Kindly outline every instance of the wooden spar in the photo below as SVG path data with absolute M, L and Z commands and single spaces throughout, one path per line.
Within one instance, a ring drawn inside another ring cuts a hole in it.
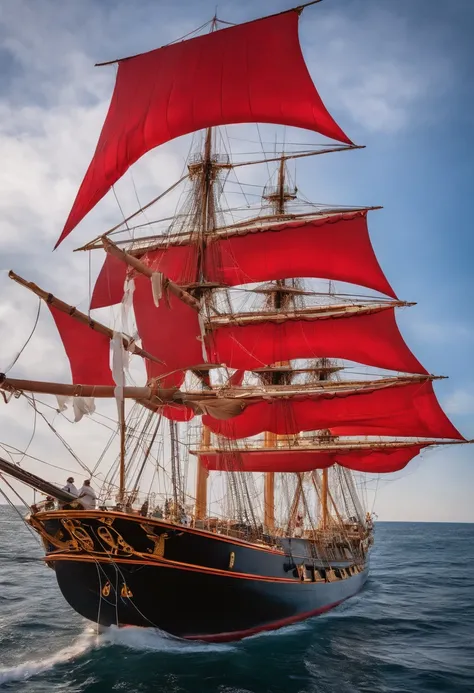
M 297 214 L 286 212 L 282 214 L 275 214 L 262 216 L 235 223 L 227 226 L 213 228 L 213 240 L 219 240 L 222 236 L 223 240 L 236 236 L 265 231 L 266 227 L 261 222 L 272 221 L 271 228 L 275 225 L 281 224 L 287 221 L 309 221 L 315 218 L 345 213 L 365 212 L 383 209 L 382 205 L 370 207 L 350 207 L 324 209 L 317 212 L 309 212 Z M 140 243 L 155 241 L 146 245 L 136 247 L 129 252 L 134 256 L 138 257 L 157 249 L 186 245 L 196 241 L 197 236 L 186 232 L 173 234 L 156 242 L 157 236 L 148 236 L 140 239 Z M 92 245 L 85 249 L 89 250 L 103 248 L 102 242 L 100 245 Z M 129 244 L 128 240 L 118 241 L 116 245 Z
M 323 0 L 311 0 L 307 2 L 294 8 L 295 10 L 296 11 L 300 13 L 307 7 L 317 4 Z
M 107 236 L 118 230 L 122 226 L 126 224 L 131 220 L 150 207 L 176 188 L 179 184 L 188 178 L 189 174 L 182 176 L 182 177 L 166 190 L 118 224 L 113 227 L 100 236 L 93 239 L 83 246 L 75 249 L 73 252 L 84 251 L 90 250 L 102 246 L 95 246 L 95 244 L 105 236 Z
M 200 402 L 205 407 L 207 402 L 215 406 L 220 403 L 227 404 L 231 402 L 239 403 L 240 412 L 249 403 L 266 401 L 270 398 L 279 398 L 290 399 L 294 397 L 305 397 L 317 396 L 326 389 L 319 383 L 317 387 L 313 384 L 307 387 L 292 391 L 283 386 L 278 390 L 264 390 L 246 391 L 242 388 L 224 389 L 225 397 L 222 396 L 223 391 L 219 389 L 211 390 L 183 392 L 176 388 L 160 388 L 153 386 L 138 387 L 134 386 L 124 386 L 124 397 L 139 400 L 145 400 L 152 404 L 174 403 L 200 407 Z M 0 389 L 7 391 L 25 391 L 40 394 L 46 394 L 77 397 L 115 398 L 115 386 L 79 384 L 69 384 L 9 378 L 0 373 Z M 421 382 L 425 380 L 433 380 L 434 376 L 409 376 L 401 378 L 383 379 L 379 381 L 327 381 L 336 392 L 350 385 L 349 392 L 353 390 L 355 394 L 369 390 L 383 388 L 390 386 L 394 387 L 414 382 Z
M 6 474 L 45 494 L 53 497 L 64 503 L 77 500 L 76 496 L 55 486 L 55 485 L 11 462 L 0 457 L 0 470 Z
M 35 284 L 26 280 L 10 270 L 9 277 L 22 286 L 28 289 L 47 303 L 62 312 L 67 314 L 72 318 L 86 325 L 97 332 L 106 336 L 112 339 L 114 335 L 114 331 L 110 328 L 92 319 L 87 315 L 83 313 L 73 306 L 67 304 L 50 293 L 46 292 Z M 162 361 L 135 344 L 132 338 L 122 335 L 123 346 L 127 350 L 132 347 L 131 352 L 136 354 L 151 361 L 162 364 Z
M 293 445 L 290 451 L 294 452 L 311 454 L 315 452 L 330 452 L 328 453 L 347 452 L 353 450 L 374 450 L 395 449 L 419 445 L 424 447 L 446 445 L 460 445 L 474 442 L 471 440 L 452 440 L 420 439 L 415 438 L 406 440 L 370 441 L 365 441 L 351 440 L 342 442 L 335 440 L 333 442 L 310 445 Z M 250 446 L 233 448 L 233 453 L 265 452 L 270 453 L 279 452 L 284 454 L 286 450 L 280 447 L 266 447 L 262 449 L 259 445 Z M 198 449 L 188 451 L 194 455 L 206 454 L 207 456 L 212 455 L 225 455 L 230 451 L 226 448 L 221 449 L 213 447 L 212 450 L 206 450 Z
M 153 274 L 153 270 L 140 260 L 134 256 L 121 249 L 114 243 L 104 236 L 101 240 L 106 251 L 128 265 L 132 267 L 137 271 L 145 276 L 151 278 Z M 163 282 L 164 288 L 166 288 L 179 299 L 191 307 L 199 312 L 201 307 L 199 301 L 168 278 L 164 277 Z
M 254 401 L 262 401 L 274 398 L 311 397 L 327 390 L 336 392 L 341 390 L 347 392 L 351 390 L 355 393 L 380 389 L 387 387 L 393 387 L 402 386 L 412 383 L 445 379 L 446 376 L 423 375 L 407 375 L 382 378 L 375 380 L 362 380 L 358 381 L 346 380 L 323 380 L 312 382 L 306 385 L 270 386 L 253 390 L 235 386 L 230 390 L 226 390 L 226 396 L 231 398 Z M 201 398 L 216 397 L 218 390 L 201 392 Z M 192 393 L 188 392 L 187 396 Z
M 310 1 L 298 6 L 262 17 L 252 21 L 258 21 L 258 19 L 265 19 L 287 13 L 295 10 L 299 14 L 301 14 L 305 8 L 318 3 L 323 0 L 310 0 Z M 135 54 L 130 56 L 126 56 L 111 60 L 95 63 L 94 66 L 97 67 L 107 66 L 137 57 L 141 54 Z M 216 25 L 218 21 L 225 24 L 232 24 L 219 19 L 219 21 L 216 16 L 211 21 L 211 31 L 216 30 Z M 194 33 L 208 25 L 210 22 L 205 22 L 207 23 L 190 33 Z M 182 40 L 183 39 L 176 39 L 176 40 L 161 47 L 165 47 Z
M 320 319 L 357 314 L 370 314 L 391 308 L 410 307 L 417 304 L 411 302 L 389 300 L 376 303 L 342 304 L 314 306 L 310 307 L 277 311 L 263 311 L 231 313 L 221 313 L 216 316 L 210 316 L 208 323 L 209 329 L 216 329 L 227 326 L 252 324 L 264 322 L 285 322 L 291 320 L 305 320 Z
M 284 154 L 283 156 L 253 161 L 249 161 L 233 163 L 217 163 L 215 167 L 223 169 L 233 169 L 239 167 L 251 165 L 256 165 L 266 163 L 270 163 L 283 160 L 284 161 L 324 154 L 328 153 L 344 151 L 361 149 L 365 148 L 365 145 L 345 145 L 341 146 L 313 151 L 300 152 L 292 154 Z
M 45 394 L 75 397 L 114 398 L 116 386 L 69 384 L 9 378 L 0 373 L 0 390 L 21 392 L 25 391 L 40 394 Z M 143 400 L 152 400 L 158 403 L 169 402 L 184 403 L 185 395 L 176 388 L 165 388 L 125 386 L 123 390 L 124 398 Z
M 274 221 L 271 227 L 284 223 L 286 221 L 311 220 L 318 217 L 331 216 L 339 214 L 374 211 L 383 209 L 383 206 L 363 206 L 361 207 L 347 207 L 325 208 L 317 212 L 295 213 L 286 212 L 279 214 L 264 215 L 245 220 L 223 227 L 219 227 L 215 230 L 225 238 L 255 231 L 265 230 L 266 227 L 261 224 L 261 222 Z

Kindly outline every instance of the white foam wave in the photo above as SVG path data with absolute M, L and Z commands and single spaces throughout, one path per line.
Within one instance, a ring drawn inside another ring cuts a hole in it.
M 246 638 L 244 642 L 254 641 L 259 639 L 272 637 L 276 637 L 278 638 L 291 636 L 307 630 L 310 626 L 310 621 L 304 621 L 288 625 L 277 629 L 262 631 L 256 634 Z
M 122 627 L 111 626 L 102 632 L 101 637 L 101 641 L 105 643 L 123 646 L 137 650 L 147 650 L 165 652 L 173 652 L 181 654 L 199 652 L 227 651 L 235 648 L 235 645 L 224 643 L 214 643 L 210 644 L 202 642 L 185 640 L 173 637 L 163 632 L 158 629 L 129 626 L 124 628 Z
M 88 630 L 81 635 L 73 644 L 60 650 L 56 653 L 41 660 L 32 660 L 10 667 L 0 668 L 0 686 L 6 683 L 28 679 L 33 676 L 40 674 L 51 669 L 55 666 L 73 660 L 94 647 L 98 644 L 98 639 L 94 632 Z
M 220 652 L 232 650 L 235 646 L 228 644 L 211 644 L 182 640 L 171 636 L 157 629 L 134 627 L 119 628 L 114 626 L 102 630 L 99 636 L 94 629 L 88 629 L 71 645 L 44 659 L 27 661 L 11 667 L 0 668 L 0 686 L 6 683 L 25 680 L 50 670 L 56 666 L 73 660 L 90 650 L 104 646 L 118 645 L 141 651 L 150 651 L 183 654 L 218 651 Z

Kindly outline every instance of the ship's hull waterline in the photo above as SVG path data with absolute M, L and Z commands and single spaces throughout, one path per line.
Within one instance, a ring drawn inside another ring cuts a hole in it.
M 103 625 L 155 627 L 177 637 L 213 641 L 237 640 L 265 630 L 272 630 L 328 611 L 361 590 L 368 576 L 367 562 L 354 565 L 347 561 L 331 563 L 335 570 L 326 570 L 303 549 L 310 543 L 300 540 L 286 540 L 286 550 L 255 544 L 206 531 L 123 513 L 92 511 L 50 511 L 31 516 L 30 522 L 42 535 L 47 551 L 45 561 L 54 569 L 62 594 L 74 610 L 91 621 Z

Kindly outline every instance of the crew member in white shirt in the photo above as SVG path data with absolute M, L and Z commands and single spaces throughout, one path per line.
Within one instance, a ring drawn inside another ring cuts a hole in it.
M 90 485 L 90 480 L 85 480 L 82 487 L 79 491 L 78 499 L 82 505 L 85 510 L 91 509 L 95 509 L 96 501 L 96 495 L 94 491 Z
M 67 480 L 67 484 L 61 489 L 77 497 L 79 493 L 75 485 L 74 484 L 74 478 L 70 476 Z

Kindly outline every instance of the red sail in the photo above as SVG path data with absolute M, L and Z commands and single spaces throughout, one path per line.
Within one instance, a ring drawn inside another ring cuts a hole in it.
M 257 450 L 240 451 L 200 455 L 200 462 L 210 471 L 275 472 L 303 472 L 328 468 L 336 463 L 351 470 L 369 473 L 389 473 L 401 470 L 426 446 L 421 444 L 408 444 L 403 447 L 341 450 L 335 451 L 300 450 L 296 449 L 272 451 Z
M 162 408 L 161 413 L 167 418 L 179 422 L 187 422 L 194 417 L 194 413 L 192 409 L 184 405 L 167 405 Z
M 382 308 L 377 312 L 312 319 L 288 320 L 282 323 L 271 322 L 243 325 L 232 325 L 215 329 L 208 337 L 209 348 L 208 353 L 211 362 L 225 364 L 229 367 L 250 370 L 278 362 L 292 359 L 325 357 L 345 359 L 380 368 L 411 373 L 427 373 L 409 349 L 402 338 L 395 319 L 395 308 Z
M 161 364 L 146 360 L 148 378 L 157 377 L 173 371 L 178 371 L 162 380 L 162 386 L 167 387 L 174 385 L 180 386 L 184 379 L 184 369 L 203 363 L 202 346 L 199 340 L 200 330 L 197 312 L 172 294 L 169 295 L 169 306 L 167 299 L 163 297 L 158 308 L 154 305 L 150 280 L 142 275 L 135 277 L 134 310 L 138 329 L 142 342 L 143 348 L 165 363 Z
M 98 385 L 114 385 L 110 367 L 110 339 L 106 336 L 93 330 L 89 326 L 79 322 L 50 304 L 48 305 L 61 338 L 70 363 L 73 384 Z
M 227 421 L 220 421 L 205 415 L 202 420 L 214 433 L 233 439 L 239 439 L 268 431 L 278 434 L 293 434 L 303 431 L 329 429 L 333 435 L 370 435 L 464 439 L 446 417 L 436 398 L 431 381 L 426 381 L 386 387 L 355 393 L 328 393 L 284 400 L 280 398 L 248 405 L 241 414 Z
M 204 272 L 208 281 L 230 285 L 296 277 L 322 278 L 347 282 L 370 288 L 396 298 L 379 265 L 371 244 L 367 226 L 366 211 L 336 214 L 330 217 L 253 228 L 245 233 L 209 242 L 206 250 Z M 196 281 L 197 261 L 197 243 L 188 245 L 176 246 L 150 251 L 140 258 L 179 284 Z M 115 304 L 122 300 L 126 265 L 113 256 L 108 255 L 97 280 L 93 295 L 91 307 L 96 308 Z
M 180 284 L 190 283 L 196 281 L 197 261 L 198 245 L 189 246 L 175 246 L 150 252 L 140 256 L 141 260 L 155 271 L 161 272 L 168 278 Z M 124 284 L 128 267 L 123 261 L 113 255 L 108 253 L 96 282 L 91 303 L 91 309 L 99 308 L 116 304 L 122 301 L 124 290 Z
M 367 211 L 360 211 L 303 221 L 296 221 L 254 228 L 243 235 L 237 235 L 212 242 L 207 246 L 205 272 L 208 280 L 231 285 L 298 277 L 314 277 L 346 282 L 370 288 L 395 298 L 395 294 L 384 275 L 372 247 L 367 226 Z
M 305 128 L 346 143 L 351 142 L 328 113 L 313 84 L 302 55 L 298 34 L 298 11 L 292 10 L 287 12 L 207 34 L 193 39 L 172 44 L 119 62 L 116 83 L 109 109 L 94 156 L 79 191 L 58 243 L 63 240 L 136 160 L 148 151 L 176 137 L 208 127 L 234 123 L 264 122 Z

